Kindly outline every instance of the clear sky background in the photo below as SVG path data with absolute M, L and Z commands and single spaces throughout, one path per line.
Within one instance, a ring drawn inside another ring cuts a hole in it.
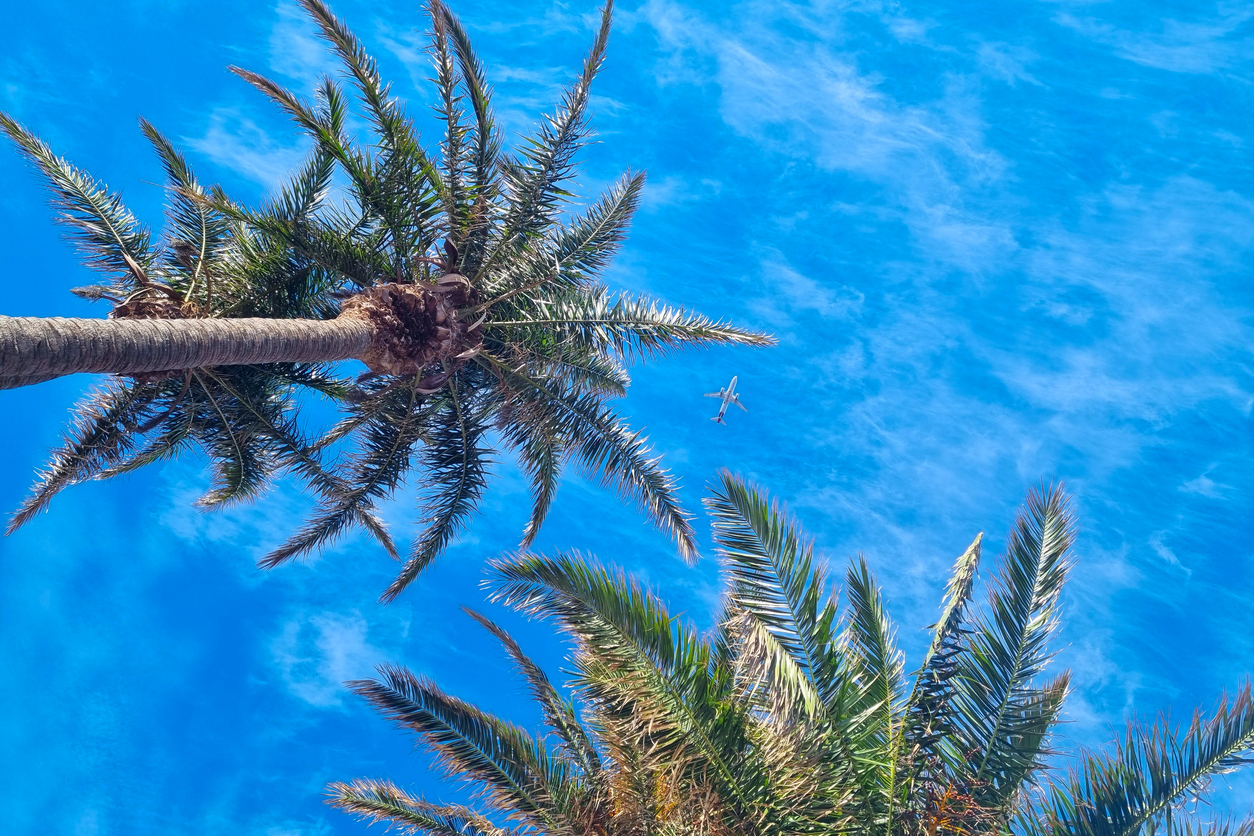
M 624 1 L 593 107 L 599 135 L 580 182 L 590 195 L 628 167 L 649 170 L 644 206 L 609 281 L 778 334 L 780 347 L 688 353 L 638 371 L 623 408 L 684 480 L 683 499 L 693 511 L 718 467 L 735 468 L 790 504 L 836 564 L 864 551 L 884 587 L 913 665 L 935 615 L 948 565 L 981 530 L 990 566 L 1027 489 L 1060 478 L 1074 495 L 1081 528 L 1058 663 L 1076 674 L 1060 749 L 1103 742 L 1130 712 L 1187 714 L 1254 670 L 1254 355 L 1254 4 L 1234 2 L 702 2 Z M 396 567 L 373 545 L 353 538 L 314 560 L 263 574 L 253 565 L 311 505 L 288 485 L 249 507 L 206 516 L 189 506 L 206 484 L 203 461 L 183 460 L 121 481 L 72 488 L 26 529 L 0 543 L 0 807 L 8 834 L 353 834 L 365 828 L 320 803 L 326 781 L 381 776 L 437 798 L 460 797 L 428 772 L 425 757 L 341 687 L 384 661 L 406 663 L 457 694 L 528 725 L 538 721 L 499 652 L 458 607 L 482 605 L 482 561 L 515 546 L 526 515 L 525 486 L 507 459 L 471 532 L 393 606 L 374 603 Z M 248 200 L 260 199 L 304 152 L 291 126 L 225 66 L 239 63 L 306 92 L 331 65 L 293 5 L 219 2 L 5 3 L 0 105 L 114 188 L 149 222 L 160 222 L 160 169 L 135 124 L 141 114 L 185 147 L 202 178 Z M 486 61 L 506 128 L 525 131 L 574 75 L 593 33 L 595 2 L 467 1 L 454 4 Z M 712 558 L 688 569 L 661 538 L 606 491 L 570 477 L 538 546 L 584 549 L 648 577 L 678 611 L 707 626 L 719 583 Z M 91 280 L 51 222 L 40 184 L 10 149 L 0 150 L 1 312 L 12 315 L 104 315 L 66 291 Z M 0 507 L 16 506 L 89 379 L 79 377 L 0 394 Z M 418 4 L 340 0 L 334 7 L 363 37 L 420 119 L 432 99 Z M 549 630 L 491 609 L 556 673 L 564 648 Z M 710 392 L 736 374 L 749 412 L 714 426 Z M 1254 782 L 1242 779 L 1224 794 L 1234 814 L 1254 807 Z M 399 535 L 412 530 L 409 497 L 386 511 Z

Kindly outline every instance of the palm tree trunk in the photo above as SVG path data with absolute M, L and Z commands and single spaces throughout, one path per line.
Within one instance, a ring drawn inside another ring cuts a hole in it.
M 122 375 L 219 366 L 265 363 L 325 362 L 363 357 L 370 346 L 375 329 L 366 318 L 345 316 L 329 321 L 292 319 L 79 319 L 0 316 L 0 389 L 22 386 L 73 373 L 109 373 Z

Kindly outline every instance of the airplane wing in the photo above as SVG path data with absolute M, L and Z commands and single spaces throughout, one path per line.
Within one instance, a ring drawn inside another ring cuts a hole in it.
M 705 393 L 704 396 L 707 397 L 711 397 L 722 398 L 724 393 L 719 392 L 717 393 Z
M 747 412 L 747 409 L 739 399 L 738 397 L 733 399 L 733 402 L 743 410 Z

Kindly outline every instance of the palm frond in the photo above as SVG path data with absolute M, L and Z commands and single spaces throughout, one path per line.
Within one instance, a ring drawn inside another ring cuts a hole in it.
M 635 745 L 706 777 L 737 803 L 740 810 L 748 811 L 753 790 L 742 783 L 738 764 L 730 758 L 745 747 L 743 715 L 719 706 L 735 685 L 730 671 L 712 671 L 712 655 L 709 646 L 671 618 L 656 596 L 619 571 L 611 572 L 572 553 L 553 557 L 526 555 L 490 562 L 494 598 L 526 614 L 554 619 L 576 640 L 582 685 L 605 710 L 629 716 L 642 738 Z
M 450 235 L 461 241 L 468 233 L 471 206 L 467 198 L 465 178 L 467 174 L 466 143 L 467 128 L 463 121 L 462 97 L 459 91 L 462 82 L 452 50 L 444 17 L 431 9 L 431 52 L 436 73 L 435 82 L 440 96 L 435 112 L 446 125 L 442 139 L 443 187 L 441 194 Z
M 204 296 L 203 309 L 208 312 L 214 311 L 213 280 L 221 250 L 229 245 L 231 229 L 228 219 L 213 208 L 182 153 L 148 121 L 140 118 L 141 129 L 160 156 L 169 182 L 170 197 L 166 215 L 172 227 L 168 232 L 173 263 L 167 267 L 186 273 L 179 289 L 185 301 L 197 302 L 196 291 L 202 287 Z
M 568 451 L 565 440 L 550 433 L 542 422 L 528 421 L 507 421 L 501 428 L 502 438 L 515 453 L 529 481 L 532 497 L 532 510 L 521 541 L 521 547 L 528 547 L 537 536 L 554 500 L 558 486 L 563 461 Z
M 151 244 L 151 234 L 123 204 L 120 196 L 54 153 L 46 143 L 4 112 L 0 112 L 0 128 L 43 175 L 52 194 L 52 205 L 60 212 L 58 220 L 70 228 L 70 236 L 92 269 L 121 274 L 111 285 L 123 294 L 145 283 L 146 276 L 136 275 L 135 266 L 142 272 L 151 267 L 156 257 Z
M 532 698 L 540 706 L 545 722 L 558 737 L 563 751 L 588 779 L 596 778 L 602 770 L 602 762 L 590 735 L 580 722 L 572 702 L 561 695 L 541 668 L 525 654 L 521 647 L 508 632 L 483 615 L 463 606 L 466 612 L 499 640 L 517 668 L 527 681 Z
M 629 171 L 581 213 L 565 223 L 560 222 L 542 237 L 517 245 L 509 262 L 501 265 L 502 269 L 492 275 L 483 277 L 485 288 L 492 299 L 482 307 L 492 306 L 496 312 L 513 310 L 518 306 L 504 307 L 515 296 L 543 295 L 553 289 L 586 287 L 606 267 L 625 239 L 628 226 L 638 207 L 645 176 L 643 172 L 633 173 Z
M 215 386 L 211 379 L 194 369 L 191 373 L 194 384 L 205 397 L 196 401 L 200 408 L 197 423 L 199 439 L 211 459 L 212 487 L 196 503 L 204 508 L 255 498 L 268 484 L 272 469 L 269 465 L 270 454 L 263 441 L 249 431 L 249 426 L 234 420 L 227 413 L 235 413 L 234 404 L 225 403 L 232 399 L 227 392 Z
M 413 448 L 426 433 L 425 420 L 427 413 L 417 408 L 422 397 L 412 385 L 396 387 L 361 405 L 361 420 L 357 427 L 358 448 L 347 466 L 348 474 L 343 476 L 347 490 L 320 503 L 307 523 L 282 545 L 263 558 L 259 564 L 264 568 L 270 568 L 290 559 L 324 547 L 345 533 L 350 526 L 361 523 L 364 516 L 373 512 L 373 502 L 389 495 L 397 487 L 408 468 Z
M 617 353 L 627 359 L 649 359 L 665 356 L 678 348 L 691 346 L 740 344 L 764 346 L 773 344 L 773 337 L 670 306 L 644 296 L 635 296 L 625 293 L 614 296 L 603 288 L 546 300 L 539 309 L 518 319 L 489 321 L 485 326 L 490 329 L 501 329 L 508 335 L 512 329 L 543 328 L 557 333 L 559 339 L 569 339 Z
M 277 105 L 322 148 L 348 167 L 352 160 L 352 154 L 342 133 L 343 123 L 336 124 L 317 108 L 277 83 L 255 72 L 236 66 L 230 66 L 229 70 L 257 89 Z M 324 101 L 336 103 L 336 112 L 344 113 L 340 106 L 343 100 L 338 85 L 327 78 L 319 89 Z M 328 91 L 332 91 L 332 99 L 326 99 Z
M 720 627 L 732 651 L 741 699 L 765 711 L 768 722 L 785 726 L 798 727 L 815 719 L 824 709 L 822 698 L 811 677 L 768 624 L 750 612 L 734 612 Z
M 435 805 L 410 796 L 389 782 L 362 779 L 347 783 L 334 782 L 328 786 L 329 804 L 368 822 L 385 824 L 389 830 L 432 836 L 500 836 L 505 832 L 483 817 L 466 808 L 456 805 Z
M 640 197 L 645 181 L 645 172 L 628 172 L 623 174 L 617 183 L 602 195 L 580 215 L 550 234 L 552 244 L 545 250 L 550 254 L 563 282 L 567 284 L 582 284 L 593 280 L 606 267 L 625 239 L 628 226 L 638 208 Z
M 499 190 L 498 186 L 501 142 L 492 111 L 491 90 L 487 83 L 484 68 L 460 22 L 441 0 L 429 0 L 428 7 L 433 20 L 438 19 L 456 58 L 461 81 L 474 114 L 473 128 L 470 132 L 469 153 L 470 184 L 465 202 L 469 209 L 468 216 L 462 221 L 461 238 L 457 243 L 461 252 L 460 272 L 477 282 L 481 274 Z
M 589 131 L 586 116 L 591 84 L 603 63 L 612 21 L 613 2 L 608 0 L 602 10 L 600 26 L 579 78 L 564 94 L 562 104 L 556 113 L 543 121 L 536 136 L 527 138 L 521 159 L 513 160 L 504 167 L 507 205 L 503 220 L 501 237 L 496 246 L 511 251 L 516 250 L 521 243 L 543 234 L 554 221 L 559 205 L 570 193 L 562 186 L 571 175 L 577 153 Z
M 55 450 L 49 463 L 41 472 L 31 494 L 19 507 L 10 519 L 6 533 L 11 534 L 47 507 L 52 498 L 63 489 L 91 478 L 122 461 L 135 446 L 134 429 L 147 420 L 154 387 L 128 382 L 109 381 L 91 393 L 74 408 L 75 420 L 60 447 Z
M 903 660 L 897 648 L 881 595 L 864 558 L 860 556 L 846 574 L 846 588 L 849 599 L 850 666 L 852 677 L 859 685 L 860 705 L 864 719 L 852 745 L 873 778 L 873 797 L 867 800 L 875 815 L 894 816 L 900 792 L 900 762 L 896 755 L 902 734 L 899 710 L 902 699 Z
M 521 816 L 528 824 L 558 833 L 575 833 L 563 818 L 561 806 L 574 791 L 574 780 L 561 761 L 552 761 L 542 744 L 520 729 L 444 692 L 429 681 L 399 667 L 385 666 L 378 668 L 381 679 L 349 682 L 349 687 L 392 722 L 417 734 L 421 742 L 435 753 L 442 768 L 452 776 L 460 776 L 478 782 L 487 799 L 502 813 Z
M 568 441 L 580 465 L 607 485 L 636 500 L 638 506 L 650 516 L 656 526 L 675 540 L 681 554 L 686 560 L 695 557 L 695 543 L 690 523 L 674 495 L 675 485 L 669 473 L 659 465 L 660 458 L 650 456 L 651 449 L 638 432 L 632 432 L 593 394 L 579 392 L 563 386 L 561 382 L 535 378 L 522 369 L 512 367 L 485 353 L 475 357 L 476 362 L 497 373 L 510 392 L 504 399 L 523 417 L 543 424 L 548 435 Z
M 534 374 L 559 381 L 573 391 L 594 393 L 602 397 L 622 397 L 630 383 L 630 375 L 619 360 L 592 347 L 569 340 L 558 342 L 551 333 L 546 333 L 540 328 L 527 331 L 519 340 L 518 335 L 512 335 L 507 350 L 512 359 L 527 365 Z
M 327 468 L 315 443 L 305 437 L 289 414 L 289 406 L 284 400 L 270 396 L 255 397 L 247 394 L 229 378 L 229 370 L 202 369 L 197 373 L 207 378 L 230 397 L 233 423 L 241 427 L 249 427 L 252 435 L 262 440 L 273 459 L 281 468 L 297 475 L 325 502 L 332 504 L 346 500 L 353 490 L 345 479 Z M 376 515 L 369 502 L 358 502 L 350 519 L 368 531 L 393 558 L 398 557 L 395 545 L 385 525 Z M 275 369 L 274 377 L 313 388 L 321 388 L 332 384 L 306 369 Z M 266 372 L 265 367 L 252 367 L 249 372 Z
M 1030 494 L 1010 536 L 1003 565 L 992 583 L 987 614 L 977 622 L 966 650 L 958 657 L 957 685 L 953 701 L 957 738 L 955 743 L 967 756 L 963 759 L 964 779 L 975 788 L 978 800 L 985 806 L 999 806 L 1018 785 L 1017 777 L 1029 769 L 1022 761 L 1035 762 L 1037 753 L 1019 747 L 1019 725 L 1025 719 L 1034 725 L 1037 720 L 1023 710 L 1039 698 L 1031 683 L 1053 657 L 1047 645 L 1058 627 L 1058 597 L 1069 571 L 1068 551 L 1074 539 L 1073 519 L 1061 485 Z
M 321 34 L 340 58 L 358 90 L 371 124 L 378 137 L 376 183 L 363 195 L 388 225 L 391 250 L 395 258 L 394 270 L 407 275 L 413 258 L 422 255 L 437 235 L 428 226 L 442 186 L 439 170 L 426 154 L 412 123 L 379 75 L 376 62 L 346 25 L 333 14 L 323 0 L 299 0 L 318 26 Z
M 483 443 L 488 427 L 482 412 L 471 399 L 462 395 L 455 377 L 449 380 L 447 405 L 430 419 L 420 457 L 428 476 L 428 486 L 423 504 L 425 529 L 415 541 L 409 558 L 396 578 L 380 598 L 384 602 L 391 602 L 404 591 L 464 527 L 485 489 L 491 452 Z
M 1133 721 L 1113 754 L 1088 754 L 1068 778 L 1049 787 L 1039 808 L 1023 819 L 1026 834 L 1066 833 L 1078 836 L 1128 836 L 1154 832 L 1161 826 L 1169 833 L 1178 830 L 1173 820 L 1185 802 L 1204 795 L 1212 778 L 1254 762 L 1254 700 L 1248 680 L 1231 700 L 1225 695 L 1210 718 L 1197 711 L 1186 729 L 1181 729 L 1164 716 L 1150 726 Z M 1249 823 L 1238 829 L 1248 833 Z
M 964 621 L 971 597 L 980 556 L 982 532 L 955 562 L 944 596 L 940 618 L 934 627 L 933 637 L 920 669 L 916 672 L 914 685 L 906 705 L 906 723 L 903 739 L 910 760 L 918 774 L 931 771 L 931 777 L 940 781 L 944 766 L 955 764 L 963 755 L 947 745 L 954 733 L 952 696 L 958 669 L 958 658 L 964 647 L 965 632 Z
M 765 626 L 813 684 L 824 703 L 831 701 L 833 688 L 839 688 L 841 662 L 836 650 L 839 642 L 836 603 L 831 599 L 824 570 L 814 563 L 813 546 L 805 540 L 797 522 L 763 494 L 726 470 L 704 503 L 712 519 L 715 542 L 729 586 L 727 594 L 730 611 L 748 613 Z

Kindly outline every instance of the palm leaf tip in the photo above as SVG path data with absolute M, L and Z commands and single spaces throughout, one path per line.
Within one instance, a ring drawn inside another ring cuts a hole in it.
M 483 836 L 497 831 L 483 817 L 468 809 L 455 805 L 436 805 L 411 796 L 388 781 L 358 779 L 350 782 L 333 782 L 327 786 L 327 803 L 370 823 L 383 823 L 390 830 L 432 836 Z
M 1198 711 L 1183 729 L 1163 715 L 1152 725 L 1131 721 L 1122 740 L 1111 754 L 1088 754 L 1065 780 L 1050 785 L 1040 808 L 1026 817 L 1028 833 L 1064 832 L 1081 836 L 1128 836 L 1153 831 L 1165 823 L 1172 833 L 1173 818 L 1181 813 L 1181 805 L 1190 798 L 1202 798 L 1212 778 L 1254 761 L 1254 699 L 1248 679 L 1232 697 L 1223 694 L 1214 713 L 1208 718 Z
M 137 282 L 152 260 L 151 234 L 124 205 L 119 195 L 53 152 L 49 145 L 6 113 L 0 111 L 0 128 L 34 167 L 41 173 L 52 196 L 52 205 L 59 212 L 57 220 L 71 229 L 68 236 L 84 256 L 87 266 L 129 276 Z M 123 280 L 114 280 L 115 290 L 134 290 Z

